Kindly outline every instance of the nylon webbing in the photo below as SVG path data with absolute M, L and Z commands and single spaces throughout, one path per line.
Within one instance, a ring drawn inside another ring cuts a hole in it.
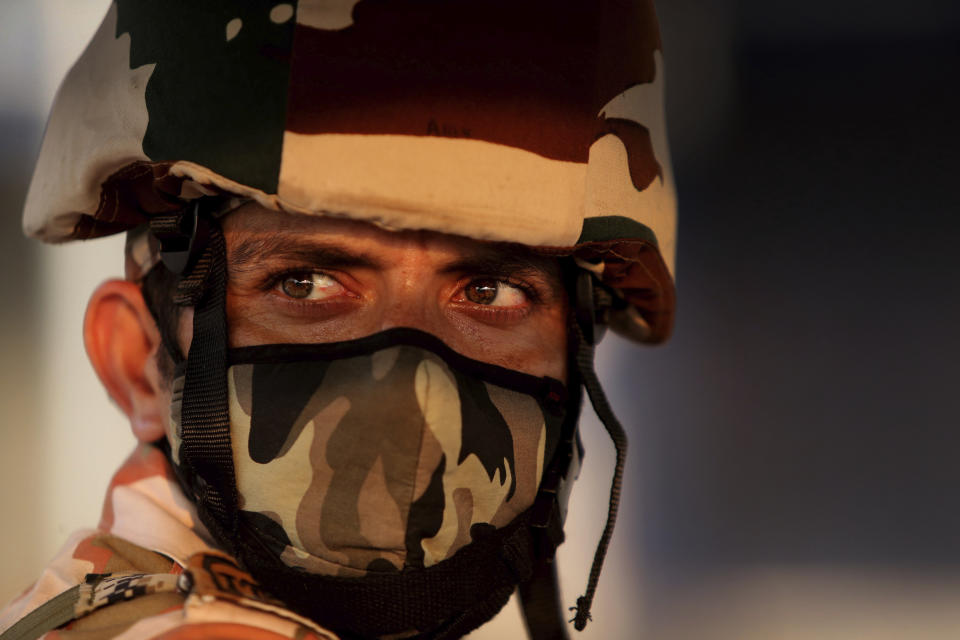
M 74 586 L 41 605 L 19 620 L 0 635 L 0 640 L 36 640 L 48 632 L 69 622 L 77 617 L 76 610 L 76 604 L 83 598 L 89 596 L 90 589 L 89 585 L 80 584 Z
M 518 583 L 528 580 L 532 574 L 536 543 L 535 532 L 529 525 L 530 513 L 526 512 L 507 527 L 486 534 L 446 560 L 430 567 L 393 573 L 376 573 L 357 578 L 345 578 L 304 573 L 271 560 L 267 548 L 250 545 L 251 536 L 239 536 L 237 545 L 240 558 L 254 576 L 270 589 L 272 594 L 296 611 L 335 631 L 344 638 L 367 638 L 413 630 L 435 630 L 416 637 L 435 639 L 460 637 L 489 619 L 506 603 Z
M 491 592 L 488 596 L 477 601 L 475 605 L 465 611 L 450 623 L 434 634 L 428 636 L 430 640 L 456 640 L 473 631 L 494 617 L 503 607 L 507 603 L 515 588 L 512 584 L 505 584 Z
M 209 219 L 209 242 L 189 277 L 185 278 L 191 299 L 197 300 L 194 309 L 193 336 L 186 363 L 181 422 L 182 428 L 181 462 L 191 470 L 193 476 L 192 489 L 199 504 L 205 505 L 229 535 L 235 531 L 237 497 L 231 445 L 227 389 L 227 333 L 225 311 L 226 287 L 226 259 L 224 238 L 218 223 Z
M 530 640 L 567 640 L 569 636 L 563 619 L 559 587 L 555 562 L 545 560 L 538 563 L 530 580 L 520 584 L 519 593 L 524 620 Z
M 149 223 L 150 232 L 161 242 L 171 239 L 177 239 L 184 235 L 181 229 L 181 221 L 184 214 L 182 210 L 169 213 L 155 215 L 150 218 Z

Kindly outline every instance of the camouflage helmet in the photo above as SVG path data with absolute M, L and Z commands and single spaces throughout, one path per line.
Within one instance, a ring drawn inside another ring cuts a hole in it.
M 674 312 L 673 265 L 676 208 L 663 113 L 663 66 L 658 27 L 651 0 L 525 0 L 336 0 L 250 1 L 114 0 L 99 30 L 64 81 L 54 103 L 25 207 L 25 233 L 49 242 L 94 238 L 134 228 L 201 195 L 230 194 L 254 200 L 271 210 L 366 220 L 390 229 L 428 229 L 482 240 L 520 242 L 552 255 L 572 255 L 619 295 L 613 327 L 637 339 L 656 343 L 668 337 Z

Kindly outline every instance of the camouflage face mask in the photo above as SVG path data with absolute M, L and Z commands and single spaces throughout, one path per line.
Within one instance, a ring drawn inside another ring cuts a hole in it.
M 532 376 L 462 357 L 433 336 L 409 329 L 395 329 L 355 341 L 316 345 L 269 345 L 230 350 L 228 375 L 230 428 L 241 524 L 286 566 L 321 575 L 355 576 L 431 566 L 448 558 L 485 530 L 504 527 L 533 504 L 544 469 L 556 449 L 564 417 L 565 391 L 560 381 Z M 171 436 L 173 461 L 178 463 L 182 377 L 174 384 Z

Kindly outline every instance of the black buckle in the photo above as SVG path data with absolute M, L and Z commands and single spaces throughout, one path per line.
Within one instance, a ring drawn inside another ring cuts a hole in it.
M 532 508 L 530 525 L 534 530 L 538 554 L 541 558 L 552 559 L 558 546 L 564 541 L 565 536 L 563 528 L 573 484 L 579 474 L 583 450 L 578 431 L 572 437 L 564 441 L 555 461 L 546 471 Z
M 613 304 L 614 298 L 606 287 L 596 281 L 595 276 L 586 270 L 581 270 L 577 275 L 574 296 L 574 316 L 588 345 L 595 346 L 602 338 L 605 333 L 609 319 L 609 312 Z
M 150 220 L 150 230 L 160 243 L 160 258 L 167 269 L 173 274 L 180 275 L 189 271 L 205 248 L 208 236 L 206 220 L 201 214 L 201 208 L 204 198 L 200 198 L 188 204 L 183 210 L 171 214 L 155 216 Z

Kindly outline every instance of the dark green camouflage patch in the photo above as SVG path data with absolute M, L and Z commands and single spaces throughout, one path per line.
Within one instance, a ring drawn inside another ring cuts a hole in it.
M 291 52 L 295 22 L 292 17 L 279 24 L 271 20 L 271 10 L 277 3 L 273 0 L 248 0 L 240 3 L 227 0 L 116 0 L 118 11 L 117 36 L 130 33 L 130 68 L 155 63 L 145 94 L 149 120 L 143 143 L 144 153 L 153 161 L 192 161 L 239 182 L 274 194 L 277 188 L 286 115 Z M 288 2 L 296 8 L 296 0 Z

